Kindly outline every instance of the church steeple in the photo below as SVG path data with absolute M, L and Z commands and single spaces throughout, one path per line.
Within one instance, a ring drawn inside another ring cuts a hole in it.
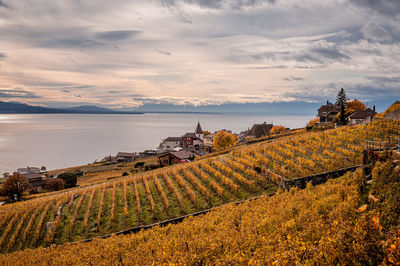
M 197 134 L 203 134 L 203 132 L 199 122 L 198 123 L 194 133 Z
M 204 134 L 201 127 L 199 121 L 196 127 L 195 132 L 194 132 L 197 137 L 203 140 Z

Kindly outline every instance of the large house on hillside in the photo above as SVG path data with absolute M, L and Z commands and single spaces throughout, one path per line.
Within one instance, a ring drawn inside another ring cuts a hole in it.
M 268 124 L 265 122 L 261 124 L 254 124 L 250 130 L 248 132 L 247 136 L 255 138 L 259 138 L 261 137 L 270 135 L 271 130 L 273 126 L 273 124 Z
M 31 167 L 27 166 L 26 168 L 19 168 L 18 167 L 17 172 L 21 175 L 27 174 L 34 173 L 40 174 L 41 172 L 40 168 L 36 167 Z
M 31 167 L 27 166 L 26 168 L 19 168 L 17 169 L 17 173 L 25 177 L 30 185 L 31 186 L 30 190 L 33 190 L 40 191 L 44 190 L 48 180 L 47 176 L 42 174 L 40 168 L 36 167 Z
M 360 110 L 355 112 L 348 117 L 349 123 L 349 124 L 354 125 L 366 124 L 370 122 L 377 113 L 373 110 L 369 108 L 368 108 L 364 110 Z
M 328 100 L 326 105 L 322 105 L 318 110 L 318 117 L 320 118 L 320 122 L 331 122 L 333 121 L 335 116 L 339 113 L 339 110 L 336 105 L 331 103 Z
M 135 153 L 123 152 L 118 152 L 116 156 L 117 163 L 118 162 L 129 162 L 133 161 L 135 157 L 134 154 Z

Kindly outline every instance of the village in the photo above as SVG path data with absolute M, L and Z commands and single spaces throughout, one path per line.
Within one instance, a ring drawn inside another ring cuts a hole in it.
M 293 132 L 300 129 L 293 129 L 266 123 L 254 124 L 249 128 L 239 133 L 235 133 L 230 130 L 222 129 L 212 133 L 202 129 L 199 120 L 193 132 L 188 132 L 180 136 L 169 136 L 162 140 L 157 149 L 140 152 L 119 152 L 114 156 L 109 155 L 103 158 L 100 162 L 102 166 L 136 162 L 135 167 L 143 171 L 150 170 L 176 164 L 190 162 L 198 158 L 222 149 L 225 149 L 230 147 L 264 140 L 271 137 L 271 136 Z M 52 190 L 61 189 L 65 186 L 59 184 L 54 185 L 54 179 L 59 179 L 59 174 L 50 176 L 43 165 L 41 168 L 28 166 L 25 168 L 18 168 L 16 173 L 25 177 L 29 184 L 29 193 L 37 193 Z M 340 106 L 336 103 L 332 103 L 328 101 L 317 110 L 317 116 L 307 124 L 306 130 L 325 130 L 343 126 L 340 122 Z M 360 101 L 356 99 L 348 102 L 346 112 L 346 125 L 360 125 L 367 124 L 372 121 L 377 114 L 375 110 L 375 105 L 372 109 L 367 107 Z M 218 135 L 222 135 L 222 143 L 224 137 L 229 136 L 234 140 L 223 146 L 216 148 L 215 141 Z M 149 166 L 143 167 L 145 163 L 140 161 L 146 158 L 152 158 L 156 163 Z M 9 173 L 5 173 L 4 178 L 8 177 Z

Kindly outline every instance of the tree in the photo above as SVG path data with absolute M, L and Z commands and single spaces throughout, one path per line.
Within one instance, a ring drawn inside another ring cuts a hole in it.
M 46 171 L 48 169 L 44 166 L 42 166 L 41 169 L 41 171 Z
M 228 148 L 235 145 L 238 141 L 238 140 L 237 136 L 223 130 L 221 131 L 219 131 L 214 138 L 213 143 L 213 148 L 216 150 L 220 150 Z
M 273 126 L 270 133 L 273 134 L 278 134 L 286 131 L 286 128 L 284 126 L 278 125 L 277 126 Z
M 20 201 L 22 197 L 22 193 L 30 187 L 29 183 L 25 177 L 24 176 L 17 173 L 14 173 L 13 175 L 8 178 L 7 179 L 4 183 L 1 189 L 1 194 L 6 196 L 12 201 Z
M 64 189 L 65 185 L 65 181 L 63 179 L 59 178 L 53 178 L 46 184 L 46 188 L 51 191 L 56 191 Z
M 203 130 L 204 137 L 205 136 L 210 134 L 212 133 L 206 130 Z
M 367 108 L 366 105 L 362 102 L 356 99 L 347 102 L 346 110 L 346 114 L 349 111 L 353 112 L 361 110 L 365 110 Z
M 340 113 L 339 120 L 339 124 L 343 125 L 347 124 L 347 118 L 346 120 L 345 110 L 347 103 L 347 99 L 346 94 L 343 88 L 340 88 L 342 89 L 338 92 L 336 100 L 336 105 L 339 109 Z
M 311 127 L 315 126 L 313 125 L 320 122 L 320 118 L 318 117 L 317 117 L 311 120 L 307 123 L 307 127 L 311 128 Z
M 66 172 L 59 175 L 58 178 L 63 179 L 65 182 L 65 188 L 71 188 L 76 186 L 77 182 L 77 175 L 73 172 Z
M 345 92 L 343 88 L 341 88 L 337 95 L 336 102 L 336 106 L 340 108 L 340 106 L 343 104 L 345 108 L 347 104 L 347 97 Z

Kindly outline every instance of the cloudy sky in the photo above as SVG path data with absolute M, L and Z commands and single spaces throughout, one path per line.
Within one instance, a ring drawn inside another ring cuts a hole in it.
M 165 0 L 112 0 L 0 0 L 0 101 L 16 101 L 45 106 L 70 106 L 93 104 L 111 107 L 132 108 L 145 103 L 164 102 L 177 104 L 188 103 L 198 105 L 231 102 L 311 101 L 322 101 L 328 97 L 333 99 L 339 88 L 344 87 L 349 96 L 365 100 L 400 98 L 400 1 L 396 0 Z

